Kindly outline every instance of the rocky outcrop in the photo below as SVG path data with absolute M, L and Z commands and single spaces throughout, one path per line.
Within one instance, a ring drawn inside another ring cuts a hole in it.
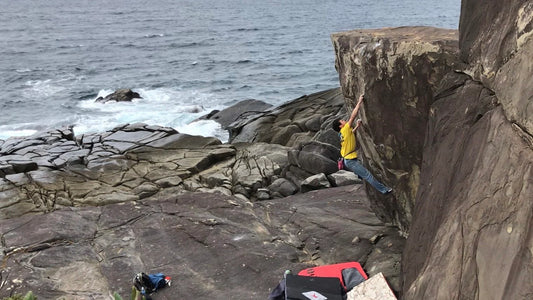
M 221 142 L 213 138 L 194 137 L 180 134 L 170 128 L 140 124 L 132 124 L 116 128 L 103 134 L 85 135 L 76 139 L 70 129 L 58 130 L 53 132 L 38 134 L 25 139 L 14 138 L 6 140 L 0 149 L 0 164 L 4 171 L 0 180 L 0 215 L 4 218 L 19 216 L 32 212 L 47 212 L 63 206 L 98 205 L 141 199 L 156 194 L 163 188 L 173 186 L 179 187 L 184 179 L 192 173 L 201 170 L 210 162 L 233 155 L 235 150 L 228 147 L 222 150 L 215 147 Z M 127 153 L 141 151 L 147 147 L 162 149 L 173 149 L 173 162 L 183 165 L 181 171 L 175 166 L 155 161 L 149 167 L 141 161 L 135 161 L 127 157 Z M 175 145 L 188 144 L 189 149 L 180 151 Z M 22 169 L 22 161 L 26 167 Z
M 233 122 L 228 128 L 231 133 L 230 142 L 237 144 L 242 142 L 249 143 L 267 143 L 273 145 L 282 145 L 288 147 L 288 165 L 283 169 L 281 176 L 290 181 L 291 185 L 297 186 L 298 191 L 302 189 L 301 185 L 304 184 L 303 191 L 326 187 L 329 185 L 336 186 L 335 177 L 329 176 L 338 171 L 336 162 L 339 156 L 339 148 L 340 144 L 338 133 L 331 129 L 330 124 L 333 119 L 339 116 L 346 117 L 346 111 L 344 105 L 344 98 L 339 88 L 335 88 L 313 94 L 303 96 L 278 107 L 267 111 L 248 115 Z M 322 180 L 323 184 L 315 184 L 309 185 L 308 182 L 317 182 L 311 176 L 319 175 Z M 353 183 L 358 180 L 352 177 L 349 182 Z
M 279 144 L 290 147 L 296 147 L 304 143 L 312 141 L 317 141 L 339 146 L 338 134 L 328 128 L 328 120 L 332 120 L 336 115 L 345 114 L 344 99 L 339 88 L 336 88 L 308 95 L 306 95 L 275 108 L 262 113 L 253 114 L 237 120 L 228 127 L 230 134 L 230 143 L 247 142 L 261 142 Z
M 211 112 L 207 115 L 200 118 L 202 120 L 212 120 L 217 122 L 221 124 L 222 128 L 228 128 L 229 125 L 238 120 L 248 119 L 252 116 L 259 114 L 273 107 L 272 105 L 259 100 L 247 99 L 239 102 L 231 106 L 220 111 L 216 110 Z
M 460 49 L 455 49 L 454 31 L 425 28 L 403 28 L 341 33 L 332 36 L 336 51 L 336 62 L 343 92 L 353 102 L 359 93 L 365 93 L 366 99 L 362 113 L 365 125 L 360 135 L 364 156 L 372 161 L 366 164 L 387 183 L 394 186 L 397 203 L 378 204 L 379 199 L 370 194 L 371 199 L 384 219 L 390 219 L 401 225 L 409 234 L 403 254 L 403 299 L 529 299 L 533 293 L 532 227 L 533 211 L 533 147 L 531 99 L 533 95 L 531 85 L 532 70 L 531 66 L 533 17 L 533 7 L 529 1 L 483 2 L 467 0 L 462 3 L 459 42 Z
M 434 94 L 440 82 L 445 75 L 456 68 L 458 63 L 457 31 L 425 27 L 402 27 L 373 30 L 357 30 L 332 35 L 336 58 L 336 65 L 347 106 L 353 108 L 360 94 L 365 94 L 365 100 L 360 115 L 364 125 L 358 132 L 359 136 L 358 141 L 361 146 L 360 156 L 365 164 L 379 180 L 394 188 L 394 199 L 376 194 L 372 188 L 368 190 L 377 212 L 384 220 L 397 224 L 404 232 L 408 231 L 414 205 L 414 200 L 418 190 L 424 140 L 430 106 L 434 101 Z
M 291 148 L 282 144 L 257 141 L 252 143 L 238 142 L 223 145 L 218 139 L 181 134 L 170 128 L 137 123 L 119 126 L 107 132 L 75 136 L 70 127 L 25 138 L 12 138 L 4 141 L 0 147 L 0 202 L 6 203 L 0 207 L 0 217 L 14 217 L 29 213 L 46 212 L 65 206 L 100 205 L 160 197 L 179 191 L 216 192 L 228 195 L 235 195 L 253 201 L 282 197 L 309 190 L 358 183 L 354 176 L 331 176 L 337 171 L 336 162 L 338 155 L 338 136 L 335 142 L 336 146 L 316 140 L 299 143 L 299 147 Z M 304 120 L 334 117 L 330 114 L 342 110 L 339 89 L 335 89 L 297 99 L 276 110 L 263 113 L 271 118 L 305 124 Z M 330 129 L 321 132 L 319 124 L 305 126 L 307 136 L 327 136 Z M 318 185 L 308 178 L 318 174 L 324 181 Z M 281 126 L 276 121 L 269 128 Z M 244 124 L 245 130 L 252 125 Z M 258 116 L 259 121 L 266 116 Z M 327 104 L 329 100 L 335 104 Z M 290 115 L 292 119 L 284 118 Z
M 283 168 L 288 165 L 287 148 L 279 145 L 256 144 L 224 145 L 217 139 L 181 134 L 170 128 L 140 124 L 131 124 L 118 127 L 106 133 L 85 135 L 77 139 L 69 129 L 60 130 L 23 139 L 7 139 L 0 149 L 0 163 L 2 174 L 0 181 L 0 215 L 4 218 L 19 216 L 32 212 L 47 212 L 63 206 L 100 205 L 158 197 L 180 191 L 215 191 L 229 195 L 234 194 L 255 200 L 258 189 L 266 187 L 281 174 Z
M 99 97 L 94 101 L 96 102 L 100 102 L 104 103 L 111 102 L 131 102 L 133 99 L 138 98 L 142 98 L 139 93 L 135 92 L 130 89 L 120 89 L 104 97 Z

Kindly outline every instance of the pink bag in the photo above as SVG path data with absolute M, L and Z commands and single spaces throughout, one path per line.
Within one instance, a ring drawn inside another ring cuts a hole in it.
M 342 170 L 344 169 L 344 165 L 343 158 L 339 158 L 338 161 L 338 170 Z

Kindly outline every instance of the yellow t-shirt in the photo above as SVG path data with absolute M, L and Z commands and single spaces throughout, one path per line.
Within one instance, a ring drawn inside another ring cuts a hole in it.
M 340 130 L 341 138 L 341 148 L 340 152 L 341 156 L 345 158 L 346 159 L 353 159 L 357 158 L 357 152 L 355 151 L 356 147 L 356 140 L 355 135 L 352 131 L 352 126 L 351 128 L 350 124 L 346 123 Z

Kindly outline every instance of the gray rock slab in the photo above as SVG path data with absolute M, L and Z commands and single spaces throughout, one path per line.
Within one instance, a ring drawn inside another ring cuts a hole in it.
M 266 110 L 273 107 L 271 105 L 259 100 L 251 99 L 247 99 L 239 102 L 227 108 L 217 112 L 211 115 L 202 117 L 201 119 L 206 119 L 215 121 L 219 123 L 224 128 L 231 124 L 239 119 L 245 118 L 253 114 L 257 114 Z
M 2 242 L 3 275 L 7 278 L 5 288 L 0 290 L 0 297 L 5 297 L 12 293 L 23 293 L 31 290 L 41 299 L 73 298 L 83 295 L 88 298 L 106 299 L 112 292 L 117 292 L 127 299 L 131 290 L 133 276 L 140 271 L 150 273 L 161 272 L 173 278 L 172 286 L 161 290 L 154 295 L 158 299 L 266 299 L 271 289 L 276 286 L 286 269 L 299 270 L 310 266 L 347 261 L 360 261 L 365 267 L 367 254 L 375 250 L 369 238 L 377 235 L 381 236 L 392 234 L 371 212 L 363 190 L 358 185 L 317 191 L 285 198 L 252 203 L 242 199 L 214 193 L 203 194 L 187 193 L 156 201 L 129 202 L 98 207 L 68 208 L 45 214 L 0 220 L 0 233 L 3 237 Z M 404 241 L 399 239 L 395 241 L 401 250 Z M 357 244 L 353 242 L 355 234 L 359 237 Z
M 303 96 L 288 102 L 274 109 L 269 110 L 263 113 L 258 113 L 251 118 L 234 122 L 227 127 L 230 132 L 230 143 L 243 142 L 256 142 L 277 143 L 287 146 L 297 146 L 293 136 L 301 133 L 313 135 L 317 132 L 319 128 L 320 116 L 336 115 L 343 110 L 344 101 L 340 88 L 336 88 L 325 91 Z M 303 142 L 308 139 L 302 139 Z
M 200 136 L 195 136 L 184 134 L 173 134 L 168 136 L 152 142 L 147 144 L 147 146 L 156 148 L 173 149 L 188 148 L 186 149 L 199 148 L 203 148 L 207 146 L 213 145 L 217 145 L 221 144 L 221 141 L 215 138 L 208 138 Z

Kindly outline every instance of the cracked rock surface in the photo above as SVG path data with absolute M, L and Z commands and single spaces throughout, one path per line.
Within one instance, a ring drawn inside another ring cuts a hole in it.
M 170 128 L 140 124 L 127 124 L 103 133 L 75 136 L 70 127 L 22 138 L 11 138 L 0 142 L 0 234 L 2 265 L 0 272 L 0 297 L 31 291 L 41 299 L 104 299 L 117 292 L 127 299 L 131 291 L 133 276 L 139 272 L 153 273 L 162 272 L 173 278 L 172 286 L 157 293 L 157 299 L 265 299 L 287 269 L 299 270 L 309 266 L 355 260 L 361 262 L 370 274 L 384 272 L 397 292 L 399 288 L 401 250 L 405 241 L 394 227 L 385 226 L 371 211 L 362 185 L 352 172 L 336 172 L 337 142 L 331 143 L 330 133 L 318 126 L 320 107 L 329 113 L 342 111 L 339 88 L 300 98 L 267 115 L 290 114 L 290 122 L 301 123 L 299 140 L 286 141 L 292 145 L 259 141 L 222 144 L 218 139 L 181 134 Z
M 289 197 L 253 203 L 241 198 L 214 193 L 185 193 L 162 200 L 145 200 L 94 207 L 65 208 L 48 213 L 1 220 L 0 224 L 3 258 L 1 297 L 30 290 L 43 299 L 105 299 L 114 291 L 125 297 L 129 296 L 133 274 L 142 271 L 150 273 L 162 272 L 173 278 L 172 286 L 157 292 L 157 299 L 264 299 L 281 278 L 285 269 L 299 270 L 312 265 L 356 260 L 360 261 L 370 274 L 384 272 L 393 287 L 399 288 L 399 260 L 404 241 L 397 233 L 396 229 L 386 226 L 372 213 L 361 185 L 352 185 L 295 195 Z

